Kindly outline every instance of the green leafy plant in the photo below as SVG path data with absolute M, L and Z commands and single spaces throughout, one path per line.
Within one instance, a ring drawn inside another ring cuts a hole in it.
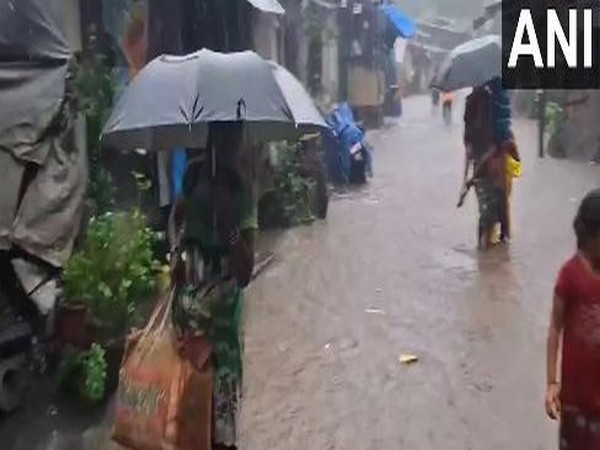
M 112 107 L 115 89 L 113 72 L 106 63 L 105 57 L 95 51 L 92 56 L 85 59 L 73 66 L 73 79 L 75 99 L 78 109 L 85 116 L 90 179 L 89 184 L 88 196 L 96 212 L 103 213 L 110 210 L 114 205 L 114 199 L 115 191 L 110 173 L 102 165 L 102 147 L 100 141 L 102 128 L 108 117 Z
M 550 136 L 556 135 L 559 131 L 560 132 L 564 125 L 566 120 L 566 114 L 562 106 L 555 102 L 548 102 L 546 106 L 545 115 L 546 128 Z
M 114 207 L 116 190 L 111 173 L 98 162 L 90 161 L 90 166 L 94 168 L 91 172 L 88 189 L 88 198 L 91 203 L 95 213 L 102 214 L 109 211 Z
M 90 350 L 84 354 L 82 359 L 84 379 L 83 382 L 83 394 L 88 400 L 94 403 L 101 401 L 104 397 L 106 389 L 107 368 L 106 353 L 103 347 L 97 344 L 93 344 Z
M 276 199 L 282 224 L 286 226 L 292 226 L 302 222 L 312 220 L 309 202 L 309 186 L 306 179 L 302 175 L 302 162 L 300 153 L 301 149 L 299 143 L 283 143 L 278 146 L 278 165 L 275 170 L 275 175 Z
M 107 365 L 106 353 L 103 347 L 98 344 L 93 344 L 89 351 L 81 352 L 74 349 L 68 349 L 63 358 L 59 372 L 60 388 L 63 393 L 73 396 L 78 395 L 82 397 L 87 401 L 93 404 L 101 401 L 105 398 L 108 363 Z
M 65 269 L 63 275 L 66 298 L 68 302 L 86 304 L 95 322 L 108 326 L 118 334 L 126 332 L 128 327 L 137 320 L 136 314 L 140 306 L 151 297 L 157 286 L 157 276 L 159 265 L 151 252 L 157 236 L 146 224 L 145 217 L 138 211 L 131 212 L 107 213 L 91 220 L 85 235 L 82 247 L 72 256 Z
M 63 355 L 59 369 L 59 388 L 61 392 L 70 395 L 77 395 L 79 391 L 79 380 L 81 379 L 83 371 L 83 360 L 84 352 L 81 352 L 74 348 L 68 347 Z

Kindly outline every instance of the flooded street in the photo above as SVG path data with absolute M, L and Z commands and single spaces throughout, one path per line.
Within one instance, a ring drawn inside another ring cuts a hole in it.
M 554 280 L 559 267 L 575 248 L 570 224 L 579 201 L 587 190 L 600 185 L 600 167 L 582 163 L 537 158 L 535 124 L 517 120 L 514 129 L 524 162 L 524 177 L 516 182 L 513 193 L 513 240 L 509 249 L 497 249 L 486 254 L 476 252 L 476 200 L 472 193 L 462 211 L 456 209 L 463 162 L 462 111 L 455 111 L 454 125 L 446 128 L 438 114 L 433 119 L 428 96 L 405 100 L 405 114 L 398 125 L 369 135 L 375 150 L 375 177 L 366 189 L 334 199 L 327 221 L 287 232 L 277 243 L 277 262 L 254 283 L 248 295 L 245 332 L 246 337 L 245 390 L 242 417 L 242 450 L 417 449 L 548 449 L 556 445 L 555 426 L 546 419 L 542 404 L 545 385 L 545 337 Z M 413 365 L 401 365 L 400 354 L 415 354 L 420 360 Z
M 240 450 L 437 450 L 543 450 L 556 447 L 556 427 L 546 419 L 543 407 L 545 384 L 545 341 L 553 284 L 559 267 L 575 248 L 570 225 L 578 203 L 588 189 L 600 185 L 600 167 L 583 163 L 537 158 L 535 123 L 516 120 L 515 130 L 524 162 L 524 177 L 515 183 L 513 195 L 513 241 L 510 248 L 499 248 L 484 254 L 476 251 L 476 200 L 472 192 L 463 210 L 456 210 L 463 160 L 461 111 L 455 111 L 455 125 L 444 127 L 440 114 L 432 116 L 428 97 L 406 99 L 400 123 L 368 136 L 375 149 L 375 178 L 362 190 L 334 195 L 327 220 L 265 238 L 262 247 L 275 247 L 276 259 L 249 288 L 246 307 L 244 389 Z M 111 414 L 78 417 L 61 405 L 45 406 L 51 394 L 45 395 L 2 427 L 0 439 L 9 450 L 106 450 L 118 448 L 110 442 Z M 416 364 L 404 365 L 398 359 L 407 353 L 418 357 Z

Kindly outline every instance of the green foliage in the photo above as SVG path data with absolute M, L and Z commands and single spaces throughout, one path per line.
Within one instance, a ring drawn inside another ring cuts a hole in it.
M 77 104 L 80 112 L 84 114 L 86 121 L 87 145 L 90 173 L 88 196 L 96 212 L 103 213 L 110 210 L 114 205 L 114 199 L 115 191 L 110 173 L 101 165 L 102 147 L 100 143 L 102 128 L 108 117 L 112 108 L 114 93 L 114 78 L 102 55 L 96 53 L 92 57 L 74 66 L 74 84 Z
M 93 344 L 89 351 L 83 352 L 78 351 L 74 349 L 69 349 L 65 355 L 62 361 L 59 374 L 61 391 L 69 395 L 79 395 L 92 404 L 98 403 L 104 399 L 106 390 L 107 368 L 106 353 L 103 347 L 97 344 Z
M 116 190 L 110 172 L 97 162 L 90 161 L 90 169 L 94 168 L 90 172 L 90 177 L 88 189 L 88 197 L 93 207 L 93 211 L 100 214 L 106 213 L 114 207 Z
M 83 372 L 83 361 L 84 353 L 79 351 L 69 346 L 62 358 L 61 364 L 59 368 L 59 389 L 64 393 L 70 395 L 74 395 L 78 394 L 80 382 Z
M 105 57 L 98 53 L 94 53 L 93 57 L 87 59 L 75 67 L 75 86 L 77 94 L 79 109 L 85 114 L 86 118 L 97 119 L 99 123 L 94 122 L 91 130 L 94 131 L 96 136 L 100 135 L 103 123 L 107 120 L 109 114 L 112 107 L 114 88 L 113 76 L 112 72 L 105 61 Z
M 295 225 L 301 222 L 312 220 L 309 202 L 309 185 L 302 175 L 301 144 L 293 143 L 283 143 L 278 148 L 278 165 L 275 171 L 276 198 L 279 205 L 281 220 L 285 226 L 290 226 Z
M 107 369 L 106 352 L 99 344 L 93 344 L 90 350 L 84 354 L 82 362 L 84 376 L 83 390 L 84 396 L 91 402 L 96 403 L 100 401 L 104 398 L 106 387 Z
M 558 103 L 554 102 L 548 102 L 546 106 L 545 115 L 546 128 L 551 137 L 556 134 L 562 129 L 566 120 L 566 115 L 564 110 Z
M 136 319 L 135 314 L 138 310 L 138 306 L 152 295 L 157 285 L 158 262 L 153 258 L 152 247 L 156 240 L 155 233 L 146 225 L 144 216 L 137 211 L 132 212 L 108 213 L 93 219 L 89 225 L 81 249 L 72 256 L 64 271 L 65 293 L 68 301 L 85 304 L 89 309 L 95 321 L 109 325 L 116 331 L 125 332 L 128 326 Z

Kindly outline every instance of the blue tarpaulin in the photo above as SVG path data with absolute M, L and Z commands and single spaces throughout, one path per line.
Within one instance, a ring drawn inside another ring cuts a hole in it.
M 381 6 L 381 9 L 390 22 L 393 26 L 397 33 L 397 36 L 407 39 L 409 39 L 413 37 L 416 31 L 416 23 L 409 17 L 397 8 L 396 6 L 390 4 Z
M 172 198 L 176 200 L 182 195 L 183 189 L 183 179 L 187 165 L 187 154 L 185 149 L 181 148 L 176 150 L 172 153 L 171 160 L 171 179 L 172 187 L 171 185 Z
M 326 156 L 326 162 L 329 179 L 337 184 L 345 184 L 350 181 L 351 161 L 351 156 L 350 151 L 355 144 L 362 143 L 366 160 L 366 170 L 368 174 L 372 175 L 372 157 L 371 150 L 365 141 L 365 134 L 356 123 L 349 103 L 342 103 L 332 112 L 326 120 L 330 128 L 324 133 L 324 137 Z

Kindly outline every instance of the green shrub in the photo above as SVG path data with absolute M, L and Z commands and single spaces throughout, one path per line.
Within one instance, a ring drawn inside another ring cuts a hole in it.
M 286 226 L 292 226 L 312 219 L 312 215 L 310 211 L 309 190 L 309 185 L 302 174 L 302 169 L 301 148 L 299 144 L 293 143 L 283 143 L 277 148 L 278 158 L 278 164 L 275 170 L 276 201 L 277 201 L 282 224 Z
M 158 263 L 153 256 L 152 249 L 156 236 L 146 225 L 144 216 L 137 211 L 132 212 L 108 213 L 91 220 L 87 229 L 81 249 L 72 256 L 63 273 L 66 298 L 68 302 L 86 304 L 94 320 L 121 332 L 125 332 L 135 319 L 135 315 L 140 304 L 151 297 L 157 286 Z
M 565 123 L 566 119 L 566 115 L 564 109 L 558 103 L 554 102 L 548 102 L 546 106 L 545 115 L 546 128 L 550 136 L 557 134 L 563 127 Z
M 93 344 L 90 350 L 84 354 L 82 359 L 84 379 L 83 382 L 83 393 L 86 399 L 94 403 L 100 402 L 104 398 L 106 390 L 107 366 L 105 349 L 97 344 Z
M 89 350 L 84 352 L 69 348 L 62 361 L 59 375 L 60 379 L 60 388 L 62 392 L 70 396 L 79 396 L 91 404 L 96 404 L 100 402 L 104 399 L 106 391 L 107 369 L 106 353 L 103 347 L 98 344 L 93 344 Z

